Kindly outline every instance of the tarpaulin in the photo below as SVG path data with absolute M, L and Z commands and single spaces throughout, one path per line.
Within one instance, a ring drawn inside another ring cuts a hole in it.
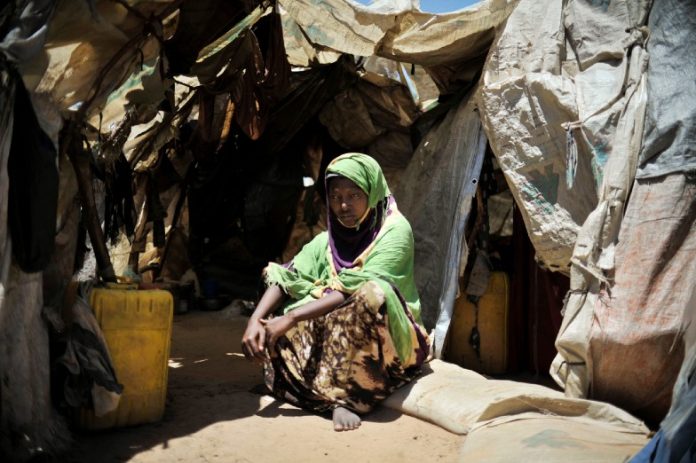
M 629 7 L 626 1 L 596 4 L 580 1 L 565 4 L 553 1 L 522 1 L 510 17 L 490 53 L 484 71 L 484 86 L 480 96 L 482 116 L 491 145 L 523 214 L 526 226 L 540 261 L 549 268 L 566 273 L 580 227 L 595 206 L 605 164 L 614 152 L 624 155 L 623 145 L 617 146 L 617 122 L 634 91 L 644 65 L 640 49 L 633 47 L 642 43 L 643 35 L 638 29 L 641 9 Z
M 578 235 L 572 258 L 570 292 L 564 308 L 564 320 L 556 344 L 559 353 L 551 368 L 551 373 L 559 384 L 563 385 L 569 395 L 586 396 L 591 382 L 591 372 L 587 370 L 589 331 L 600 285 L 608 283 L 615 267 L 614 258 L 615 247 L 627 198 L 635 171 L 640 134 L 642 129 L 642 114 L 646 98 L 645 89 L 642 78 L 634 88 L 634 92 L 620 121 L 615 142 L 620 140 L 622 149 L 614 150 L 614 156 L 610 157 L 604 170 L 604 182 L 598 206 L 588 217 Z
M 2 412 L 0 426 L 3 437 L 19 433 L 24 439 L 11 441 L 3 439 L 1 452 L 12 461 L 23 461 L 33 453 L 44 451 L 50 452 L 63 450 L 67 447 L 69 433 L 63 420 L 52 406 L 50 392 L 49 340 L 46 324 L 42 318 L 43 298 L 41 273 L 26 274 L 10 262 L 7 254 L 0 264 L 0 277 L 4 278 L 0 291 L 0 394 L 2 398 Z
M 439 15 L 418 11 L 410 1 L 400 2 L 392 9 L 387 2 L 378 3 L 374 8 L 349 1 L 337 0 L 280 0 L 279 3 L 287 14 L 283 21 L 291 64 L 304 66 L 315 61 L 325 62 L 334 58 L 331 54 L 322 54 L 325 50 L 361 56 L 380 56 L 400 61 L 430 66 L 444 63 L 464 61 L 485 54 L 495 34 L 495 28 L 505 21 L 516 5 L 516 0 L 489 0 L 456 12 Z M 299 51 L 308 49 L 308 43 L 319 49 L 318 53 Z M 290 21 L 294 21 L 298 26 L 291 25 Z
M 191 67 L 198 58 L 200 50 L 222 35 L 242 19 L 250 12 L 243 8 L 250 3 L 243 0 L 234 0 L 221 2 L 217 0 L 186 0 L 181 3 L 179 9 L 176 30 L 171 37 L 166 40 L 164 47 L 173 75 L 189 74 Z
M 693 310 L 694 252 L 694 175 L 678 173 L 654 178 L 648 174 L 634 182 L 642 144 L 645 140 L 643 153 L 662 145 L 660 152 L 689 153 L 688 133 L 670 129 L 671 136 L 660 135 L 654 121 L 644 123 L 647 104 L 663 109 L 671 105 L 672 93 L 650 93 L 649 81 L 653 72 L 657 71 L 655 78 L 661 79 L 660 60 L 649 60 L 640 35 L 654 39 L 644 24 L 658 28 L 669 4 L 656 5 L 647 21 L 647 9 L 634 3 L 619 10 L 615 7 L 605 12 L 619 20 L 615 34 L 626 34 L 635 41 L 626 48 L 626 69 L 622 97 L 606 103 L 621 109 L 616 118 L 615 129 L 601 179 L 598 204 L 581 227 L 572 256 L 571 289 L 565 308 L 564 321 L 556 343 L 559 353 L 551 368 L 551 373 L 570 395 L 592 397 L 611 401 L 655 423 L 665 414 L 670 401 L 671 389 L 683 356 L 682 338 L 685 314 Z M 667 35 L 689 34 L 694 27 L 687 22 L 676 21 Z M 687 92 L 679 93 L 686 107 L 693 106 L 694 94 L 686 83 Z M 657 48 L 669 46 L 678 51 L 681 44 L 664 40 L 658 31 Z M 668 157 L 672 162 L 681 159 L 683 170 L 689 170 L 688 157 Z M 587 62 L 596 62 L 589 69 L 598 66 L 596 54 L 588 54 Z M 621 23 L 626 17 L 635 22 L 626 29 Z M 607 45 L 607 53 L 611 54 L 616 45 Z M 582 24 L 580 19 L 570 15 L 575 24 Z M 568 13 L 583 13 L 578 7 Z
M 696 178 L 677 173 L 655 179 L 637 180 L 633 187 L 621 228 L 615 255 L 616 266 L 613 285 L 600 291 L 598 299 L 593 308 L 593 314 L 589 332 L 589 365 L 592 380 L 589 392 L 589 397 L 611 402 L 655 424 L 666 414 L 671 402 L 673 386 L 684 357 L 684 334 L 688 319 L 696 310 Z
M 649 100 L 648 99 L 644 136 L 637 178 L 648 178 L 678 172 L 696 171 L 696 86 L 696 79 L 692 78 L 696 73 L 696 22 L 693 15 L 696 2 L 686 1 L 666 0 L 654 3 L 649 20 L 650 37 L 647 47 L 650 57 L 647 81 Z
M 483 160 L 487 142 L 473 98 L 467 97 L 427 134 L 416 150 L 411 161 L 402 175 L 399 187 L 395 192 L 397 202 L 413 228 L 415 243 L 415 275 L 421 300 L 423 321 L 428 329 L 435 329 L 434 337 L 435 355 L 441 355 L 459 286 L 460 262 L 467 263 L 468 250 L 464 241 L 464 233 Z
M 395 190 L 401 173 L 410 160 L 414 150 L 411 140 L 410 127 L 420 114 L 419 110 L 408 87 L 399 81 L 371 72 L 363 72 L 356 84 L 340 93 L 322 109 L 319 115 L 320 122 L 327 127 L 333 139 L 348 151 L 360 151 L 367 152 L 379 162 L 392 190 Z
M 589 395 L 592 381 L 592 356 L 589 345 L 595 307 L 600 301 L 600 287 L 610 294 L 615 268 L 615 253 L 626 202 L 634 179 L 640 147 L 647 96 L 645 81 L 648 59 L 645 48 L 648 2 L 615 1 L 611 2 L 535 2 L 523 0 L 512 14 L 489 56 L 484 72 L 484 87 L 481 94 L 482 117 L 493 148 L 521 211 L 538 259 L 549 268 L 571 274 L 571 283 L 563 322 L 556 345 L 559 352 L 550 371 L 571 397 Z
M 648 445 L 632 459 L 629 463 L 689 463 L 696 460 L 696 443 L 694 439 L 696 432 L 696 344 L 693 344 L 687 351 L 686 357 L 674 388 L 672 405 L 669 413 L 661 424 L 659 432 L 655 435 Z M 696 333 L 696 329 L 691 330 Z
M 263 61 L 256 38 L 248 30 L 271 13 L 272 9 L 259 7 L 247 15 L 234 14 L 227 8 L 221 8 L 225 12 L 218 12 L 215 6 L 200 5 L 192 9 L 188 3 L 184 3 L 182 21 L 176 33 L 167 43 L 166 49 L 169 54 L 176 52 L 175 59 L 182 60 L 169 63 L 160 54 L 160 49 L 154 50 L 147 56 L 143 56 L 139 66 L 114 90 L 108 95 L 103 110 L 91 117 L 90 123 L 104 133 L 114 133 L 124 121 L 126 114 L 131 115 L 127 123 L 156 124 L 152 117 L 158 117 L 161 123 L 163 115 L 155 116 L 157 109 L 167 97 L 166 93 L 174 86 L 179 95 L 184 91 L 189 94 L 202 84 L 209 88 L 210 93 L 229 93 L 231 88 L 240 90 L 234 95 L 237 105 L 233 115 L 243 123 L 253 119 L 246 114 L 250 108 L 256 108 L 254 97 L 256 80 L 263 81 L 251 68 L 247 74 L 242 72 L 249 60 Z M 211 32 L 201 30 L 208 21 L 213 21 L 209 16 L 217 12 L 223 15 L 217 21 L 237 19 L 217 38 L 211 37 Z M 165 142 L 176 136 L 175 127 L 181 124 L 182 117 L 170 124 L 173 118 L 169 117 L 165 125 L 151 133 L 159 133 L 160 141 Z M 170 71 L 184 71 L 191 74 L 196 78 L 177 76 L 174 81 L 162 74 L 167 70 L 168 63 L 175 67 Z M 189 42 L 183 49 L 174 50 L 174 45 L 182 43 L 188 38 L 202 48 L 191 51 Z M 131 151 L 135 145 L 142 145 L 144 140 L 133 140 L 138 133 L 131 133 L 126 151 Z M 173 102 L 179 109 L 187 104 L 180 100 Z M 225 119 L 224 109 L 215 113 Z M 251 89 L 246 88 L 242 83 L 251 83 Z M 195 20 L 199 21 L 195 27 L 189 23 Z M 148 151 L 156 151 L 156 147 L 148 147 Z M 182 31 L 182 27 L 189 27 L 188 31 Z M 193 53 L 191 57 L 182 56 Z
M 282 19 L 283 37 L 287 52 L 287 57 L 290 64 L 299 67 L 308 67 L 316 65 L 335 63 L 340 57 L 341 53 L 313 44 L 308 40 L 302 29 L 287 13 L 283 7 L 279 5 L 279 9 Z
M 21 70 L 28 90 L 45 96 L 63 112 L 75 104 L 81 104 L 90 98 L 94 98 L 94 107 L 99 108 L 105 103 L 107 96 L 129 76 L 141 62 L 147 62 L 160 53 L 160 46 L 157 38 L 143 32 L 148 28 L 141 18 L 130 12 L 116 1 L 77 2 L 63 0 L 58 2 L 46 35 L 46 46 L 34 57 L 22 66 Z M 138 2 L 136 9 L 146 18 L 166 10 L 171 2 L 167 1 Z M 110 62 L 114 64 L 109 71 L 102 75 L 100 71 Z

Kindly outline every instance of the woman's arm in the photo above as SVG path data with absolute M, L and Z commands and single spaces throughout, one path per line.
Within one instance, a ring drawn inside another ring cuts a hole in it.
M 270 320 L 261 320 L 262 325 L 266 328 L 266 343 L 270 352 L 274 351 L 275 344 L 279 338 L 300 321 L 316 318 L 330 312 L 336 308 L 346 300 L 346 296 L 342 293 L 338 291 L 332 291 L 321 298 L 306 304 L 282 316 L 274 318 Z
M 332 311 L 346 300 L 346 296 L 339 291 L 332 291 L 321 298 L 306 304 L 301 307 L 290 312 L 285 315 L 293 320 L 294 324 L 300 321 L 316 318 Z
M 286 298 L 287 296 L 279 286 L 275 285 L 272 285 L 267 288 L 250 318 L 250 322 L 259 320 L 264 318 L 277 309 Z
M 276 285 L 272 285 L 267 288 L 249 320 L 245 331 L 242 338 L 242 349 L 245 356 L 248 360 L 263 360 L 265 337 L 266 339 L 266 331 L 261 320 L 277 309 L 286 298 L 285 294 L 280 287 Z

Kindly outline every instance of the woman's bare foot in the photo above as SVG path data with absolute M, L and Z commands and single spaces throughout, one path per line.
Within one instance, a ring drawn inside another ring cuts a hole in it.
M 341 407 L 338 407 L 333 410 L 333 418 L 334 430 L 339 432 L 342 431 L 347 431 L 357 429 L 361 424 L 361 420 L 359 416 L 345 408 Z

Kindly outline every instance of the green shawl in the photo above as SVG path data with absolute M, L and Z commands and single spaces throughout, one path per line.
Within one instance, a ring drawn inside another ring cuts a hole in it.
M 286 313 L 324 295 L 326 289 L 352 294 L 368 281 L 375 281 L 385 294 L 389 330 L 397 352 L 404 368 L 414 364 L 418 345 L 415 329 L 404 310 L 396 288 L 405 302 L 415 321 L 421 326 L 420 303 L 413 276 L 414 248 L 412 230 L 407 220 L 398 210 L 393 200 L 389 202 L 389 211 L 384 214 L 381 228 L 374 240 L 356 259 L 353 267 L 336 272 L 331 254 L 328 232 L 320 233 L 294 257 L 290 269 L 272 262 L 263 270 L 267 285 L 279 285 L 291 298 L 282 309 Z M 368 194 L 368 207 L 373 208 L 382 200 L 389 197 L 390 193 L 382 171 L 377 162 L 369 156 L 358 153 L 348 153 L 336 158 L 327 168 L 327 174 L 338 174 L 351 180 Z

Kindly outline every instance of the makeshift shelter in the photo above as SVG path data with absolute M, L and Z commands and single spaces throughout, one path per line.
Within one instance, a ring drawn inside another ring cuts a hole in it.
M 3 100 L 0 122 L 4 135 L 0 145 L 0 301 L 2 426 L 19 436 L 4 445 L 20 453 L 34 449 L 59 450 L 64 431 L 50 404 L 48 334 L 41 314 L 58 334 L 66 285 L 81 266 L 87 229 L 94 262 L 84 272 L 109 281 L 121 274 L 172 287 L 185 299 L 183 287 L 190 281 L 204 301 L 220 304 L 225 295 L 254 299 L 261 269 L 267 261 L 285 259 L 321 229 L 323 167 L 341 151 L 364 150 L 381 162 L 416 238 L 416 277 L 436 356 L 442 356 L 457 302 L 486 288 L 491 268 L 490 230 L 502 231 L 497 265 L 517 275 L 511 285 L 520 304 L 507 355 L 516 356 L 532 342 L 537 370 L 544 336 L 550 343 L 560 304 L 571 280 L 552 374 L 570 396 L 606 399 L 653 420 L 666 413 L 671 388 L 681 363 L 683 314 L 694 308 L 693 209 L 693 130 L 679 121 L 693 116 L 694 88 L 677 94 L 678 85 L 661 85 L 668 67 L 693 65 L 694 47 L 682 46 L 667 30 L 694 37 L 677 7 L 630 2 L 491 0 L 452 14 L 436 15 L 420 12 L 416 1 L 378 2 L 370 8 L 340 0 L 116 1 L 14 1 L 1 11 Z M 659 220 L 673 224 L 653 268 L 635 291 L 636 274 L 647 257 L 643 238 Z M 29 197 L 29 207 L 5 228 L 8 205 Z M 8 164 L 16 149 L 36 154 L 29 165 Z M 679 101 L 680 117 L 664 114 L 661 99 Z M 18 176 L 28 174 L 41 189 L 23 188 Z M 640 356 L 626 355 L 626 347 L 643 346 Z M 639 367 L 647 357 L 662 370 Z M 513 271 L 509 252 L 519 248 Z M 509 232 L 512 210 L 519 219 Z M 21 139 L 35 146 L 14 148 Z M 555 274 L 539 269 L 534 259 Z

